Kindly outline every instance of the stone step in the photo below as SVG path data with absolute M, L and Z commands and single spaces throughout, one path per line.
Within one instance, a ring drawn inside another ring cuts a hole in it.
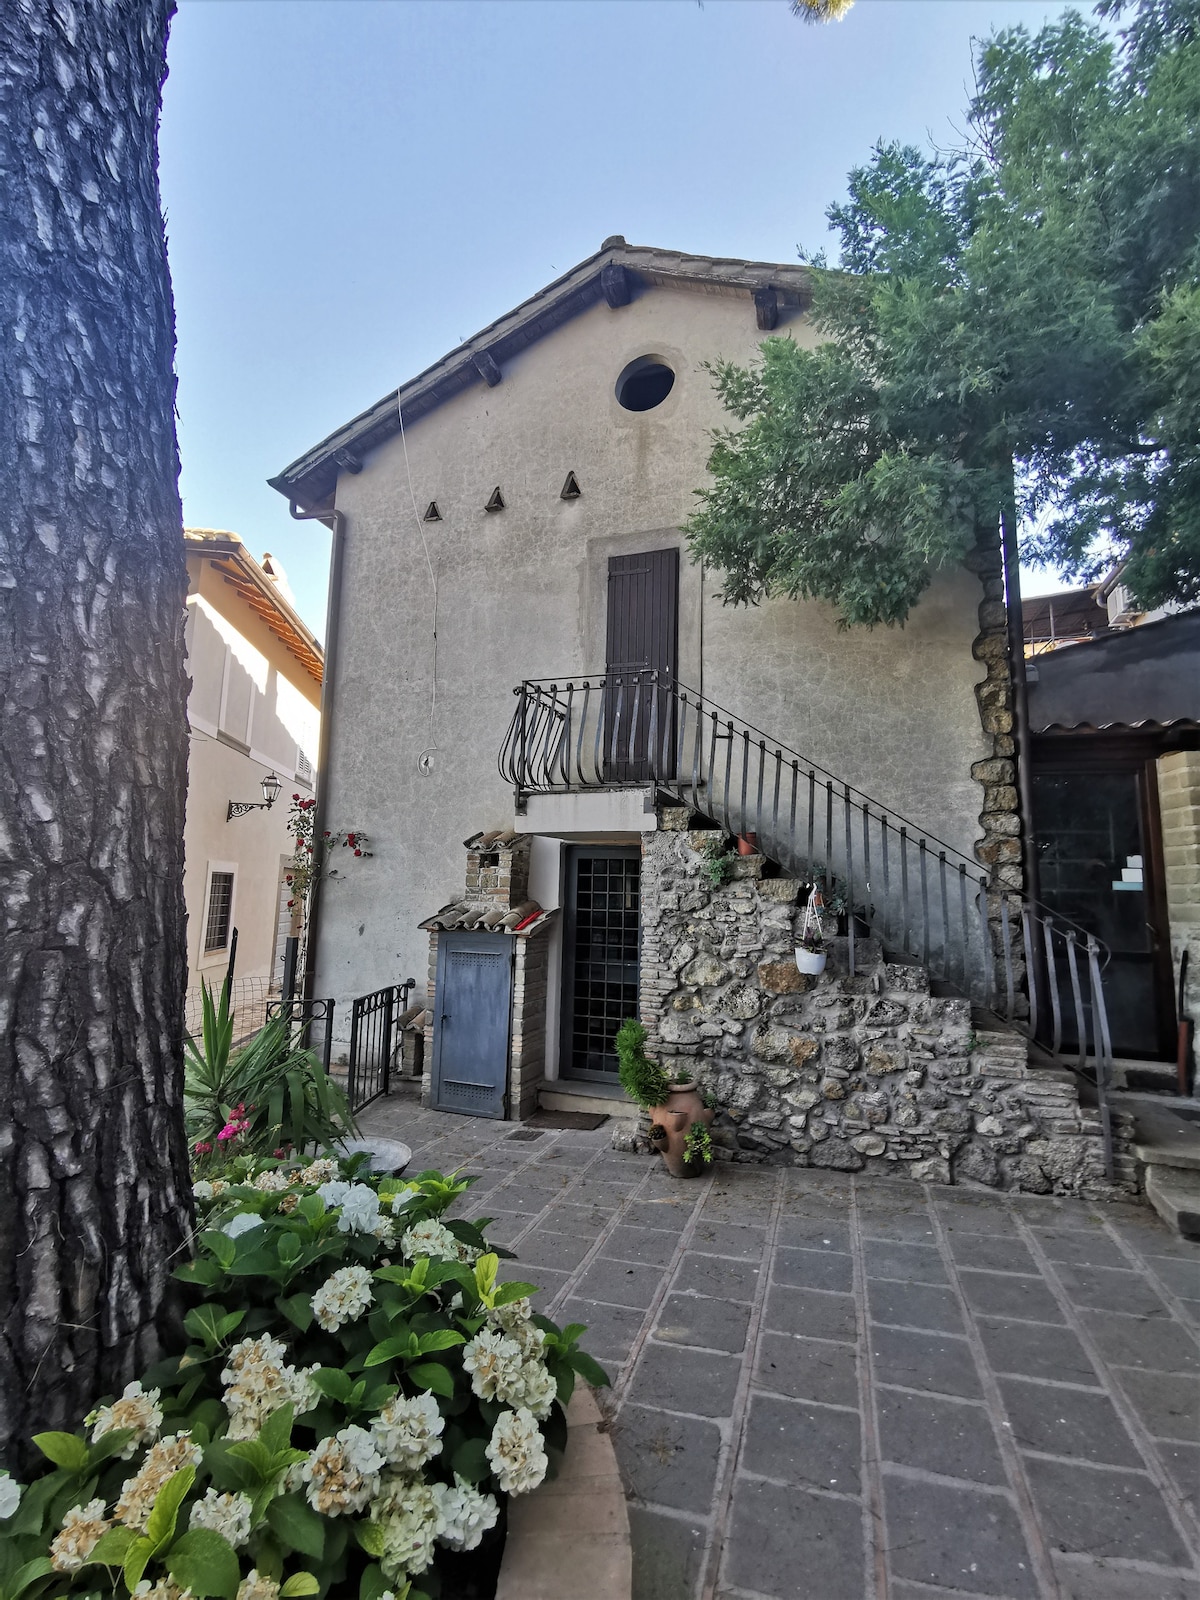
M 1168 1101 L 1160 1107 L 1138 1100 L 1131 1103 L 1137 1128 L 1134 1154 L 1149 1167 L 1171 1168 L 1200 1173 L 1200 1123 L 1179 1115 Z
M 1157 1165 L 1147 1166 L 1145 1180 L 1145 1191 L 1147 1199 L 1168 1227 L 1184 1238 L 1200 1239 L 1200 1172 L 1189 1171 Z
M 538 1090 L 538 1107 L 543 1110 L 588 1112 L 636 1122 L 640 1109 L 630 1100 L 621 1086 L 570 1080 L 547 1080 Z

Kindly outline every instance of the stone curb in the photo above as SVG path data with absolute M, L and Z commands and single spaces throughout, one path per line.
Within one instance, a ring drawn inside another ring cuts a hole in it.
M 496 1600 L 631 1600 L 632 1555 L 626 1503 L 613 1447 L 590 1388 L 579 1384 L 567 1408 L 569 1443 L 560 1473 L 531 1494 L 509 1499 L 507 1539 L 496 1591 Z

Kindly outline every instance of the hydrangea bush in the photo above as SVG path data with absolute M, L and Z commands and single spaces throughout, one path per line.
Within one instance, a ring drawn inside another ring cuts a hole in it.
M 561 1328 L 530 1310 L 531 1284 L 497 1282 L 499 1252 L 489 1250 L 481 1223 L 444 1218 L 467 1183 L 431 1171 L 410 1182 L 363 1175 L 360 1163 L 322 1158 L 302 1167 L 241 1159 L 228 1176 L 195 1184 L 199 1228 L 194 1259 L 177 1269 L 188 1304 L 178 1351 L 90 1414 L 81 1433 L 45 1433 L 35 1439 L 50 1468 L 25 1489 L 0 1475 L 0 1600 L 127 1596 L 142 1600 L 281 1600 L 328 1592 L 364 1600 L 431 1600 L 439 1594 L 438 1552 L 474 1550 L 499 1522 L 502 1498 L 536 1489 L 567 1440 L 564 1408 L 578 1374 L 597 1386 L 608 1377 L 577 1345 L 582 1326 Z

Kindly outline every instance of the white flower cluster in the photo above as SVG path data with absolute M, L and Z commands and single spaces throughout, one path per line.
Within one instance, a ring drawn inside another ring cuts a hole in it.
M 236 1214 L 226 1222 L 222 1230 L 227 1236 L 234 1239 L 258 1227 L 263 1225 L 263 1217 L 256 1212 L 244 1211 Z
M 536 1420 L 527 1408 L 504 1411 L 497 1420 L 486 1450 L 486 1455 L 501 1489 L 509 1494 L 523 1494 L 537 1488 L 544 1479 L 548 1462 Z
M 389 1476 L 371 1507 L 371 1520 L 380 1526 L 384 1538 L 380 1563 L 385 1576 L 395 1581 L 424 1572 L 433 1560 L 435 1542 L 444 1527 L 438 1500 L 433 1488 L 421 1480 L 398 1476 Z
M 122 1396 L 111 1405 L 100 1407 L 86 1419 L 92 1426 L 91 1438 L 93 1443 L 110 1431 L 132 1429 L 132 1437 L 119 1455 L 120 1459 L 129 1460 L 139 1446 L 152 1443 L 157 1439 L 164 1416 L 159 1405 L 160 1391 L 156 1389 L 144 1391 L 139 1380 L 126 1386 Z
M 191 1589 L 182 1589 L 166 1576 L 155 1582 L 142 1578 L 133 1592 L 135 1600 L 192 1600 Z
M 388 1202 L 394 1212 L 399 1211 L 405 1207 L 413 1198 L 421 1193 L 417 1185 L 407 1184 L 390 1196 Z
M 0 1468 L 0 1520 L 6 1519 L 14 1514 L 18 1508 L 22 1493 L 22 1486 L 5 1471 Z
M 308 1187 L 316 1187 L 336 1178 L 338 1173 L 338 1163 L 334 1158 L 322 1157 L 315 1160 L 298 1173 L 298 1181 Z
M 448 1261 L 456 1261 L 471 1265 L 479 1254 L 478 1250 L 459 1241 L 447 1227 L 438 1221 L 430 1219 L 416 1223 L 403 1234 L 401 1245 L 404 1254 L 411 1259 L 422 1256 Z
M 143 1532 L 159 1491 L 174 1474 L 183 1467 L 199 1465 L 203 1454 L 200 1447 L 192 1442 L 190 1433 L 184 1432 L 163 1438 L 151 1447 L 137 1472 L 123 1483 L 114 1510 L 115 1518 L 127 1527 Z
M 498 1501 L 492 1496 L 478 1491 L 456 1475 L 454 1486 L 439 1483 L 432 1486 L 443 1526 L 437 1538 L 444 1546 L 456 1551 L 475 1550 L 485 1533 L 495 1525 L 499 1514 Z
M 371 1434 L 377 1449 L 391 1467 L 404 1471 L 415 1471 L 441 1452 L 445 1421 L 432 1394 L 427 1392 L 413 1398 L 396 1397 L 383 1408 L 371 1424 Z
M 324 1182 L 316 1191 L 328 1209 L 340 1209 L 338 1227 L 340 1232 L 372 1234 L 381 1237 L 390 1232 L 390 1226 L 380 1216 L 380 1203 L 378 1193 L 368 1185 L 351 1183 L 341 1180 Z M 382 1219 L 385 1228 L 379 1227 Z
M 251 1499 L 243 1493 L 219 1493 L 210 1487 L 202 1499 L 192 1506 L 189 1527 L 209 1529 L 221 1535 L 234 1549 L 238 1549 L 248 1541 L 251 1532 L 253 1508 Z
M 236 1600 L 279 1600 L 280 1586 L 278 1582 L 264 1575 L 260 1575 L 255 1567 L 241 1582 L 236 1593 Z
M 483 1329 L 463 1347 L 463 1365 L 471 1377 L 473 1391 L 481 1399 L 498 1401 L 516 1407 L 524 1407 L 540 1420 L 549 1415 L 557 1392 L 556 1383 L 543 1362 L 534 1355 L 527 1356 L 519 1339 L 488 1329 Z
M 286 1173 L 279 1169 L 267 1169 L 260 1173 L 253 1181 L 253 1187 L 261 1192 L 270 1193 L 278 1193 L 288 1189 L 294 1180 Z
M 342 1515 L 360 1511 L 379 1493 L 384 1458 L 378 1453 L 370 1433 L 358 1426 L 351 1425 L 320 1441 L 301 1469 L 308 1500 L 315 1510 L 329 1516 Z
M 231 1441 L 256 1438 L 268 1416 L 284 1404 L 293 1404 L 296 1416 L 316 1404 L 317 1394 L 310 1377 L 314 1368 L 298 1369 L 286 1363 L 286 1346 L 268 1334 L 257 1338 L 242 1340 L 230 1350 L 227 1365 L 221 1373 L 221 1381 L 227 1384 L 222 1400 L 230 1418 L 228 1437 Z
M 83 1506 L 69 1508 L 63 1518 L 61 1529 L 49 1546 L 49 1558 L 54 1571 L 61 1573 L 73 1573 L 83 1566 L 100 1537 L 109 1530 L 110 1524 L 105 1515 L 105 1501 L 98 1498 Z
M 357 1320 L 372 1303 L 371 1272 L 360 1264 L 337 1270 L 326 1280 L 311 1298 L 311 1305 L 317 1324 L 327 1332 L 334 1332 L 344 1325 Z

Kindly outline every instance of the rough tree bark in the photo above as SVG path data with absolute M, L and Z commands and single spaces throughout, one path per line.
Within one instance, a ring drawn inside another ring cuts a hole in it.
M 172 1262 L 188 1235 L 190 1195 L 181 1108 L 184 941 L 182 846 L 186 769 L 186 689 L 182 628 L 186 593 L 174 418 L 174 318 L 157 181 L 157 133 L 171 0 L 3 0 L 0 4 L 0 812 L 0 889 L 4 918 L 0 1003 L 0 1454 L 15 1464 L 32 1427 L 75 1426 L 100 1394 L 115 1391 L 152 1356 Z

